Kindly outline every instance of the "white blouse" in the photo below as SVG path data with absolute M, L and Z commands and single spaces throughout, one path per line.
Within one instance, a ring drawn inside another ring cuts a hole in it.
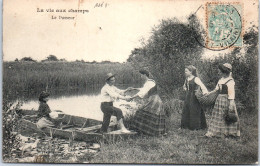
M 121 94 L 125 91 L 123 90 L 121 90 L 112 85 L 111 87 L 110 85 L 106 83 L 104 87 L 101 90 L 101 98 L 102 102 L 111 102 L 116 101 L 114 100 L 121 98 L 119 97 L 123 95 Z
M 226 78 L 224 78 L 222 77 L 218 82 L 216 86 L 215 90 L 219 90 L 219 85 L 221 84 L 225 84 L 225 82 L 228 88 L 228 99 L 235 99 L 235 84 L 234 79 L 230 76 Z M 229 79 L 230 81 L 227 83 L 226 83 Z M 231 79 L 233 80 L 230 80 Z
M 195 77 L 194 81 L 198 86 L 200 86 L 201 89 L 203 94 L 208 93 L 208 91 L 206 87 L 202 82 L 200 79 L 201 78 Z M 187 78 L 189 79 L 185 80 L 184 87 L 183 85 L 185 91 L 186 90 L 187 90 L 185 85 L 186 83 L 187 80 L 188 80 L 189 81 L 193 79 L 194 77 L 190 77 L 192 78 Z
M 145 83 L 142 88 L 138 89 L 140 90 L 137 94 L 140 98 L 144 98 L 144 96 L 148 93 L 150 89 L 154 87 L 156 84 L 154 80 L 148 79 Z

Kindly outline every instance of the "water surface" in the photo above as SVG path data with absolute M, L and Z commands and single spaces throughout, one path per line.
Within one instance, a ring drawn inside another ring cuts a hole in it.
M 87 95 L 83 95 L 81 96 L 69 96 L 57 98 L 52 98 L 50 97 L 48 102 L 47 103 L 49 106 L 51 110 L 60 110 L 67 114 L 79 116 L 89 118 L 100 120 L 102 120 L 103 116 L 103 114 L 100 108 L 100 102 L 101 104 L 100 95 L 90 95 L 92 96 Z M 33 100 L 26 102 L 22 105 L 21 109 L 27 109 L 32 110 L 30 109 L 38 110 L 39 104 L 38 100 Z
M 55 96 L 51 96 L 49 97 L 49 101 L 47 103 L 49 106 L 51 110 L 60 110 L 67 114 L 90 118 L 102 121 L 103 119 L 103 113 L 100 108 L 101 100 L 101 98 L 100 93 L 96 93 L 86 94 L 79 93 L 78 95 L 66 96 L 61 96 L 59 97 Z M 136 109 L 137 105 L 134 101 L 128 102 L 127 102 L 123 100 L 119 100 L 114 102 L 114 106 L 118 107 L 119 108 L 123 111 L 124 116 L 128 115 L 133 113 L 133 109 Z M 37 99 L 29 100 L 25 102 L 24 102 L 21 108 L 21 109 L 34 110 L 38 110 L 39 105 L 39 101 Z

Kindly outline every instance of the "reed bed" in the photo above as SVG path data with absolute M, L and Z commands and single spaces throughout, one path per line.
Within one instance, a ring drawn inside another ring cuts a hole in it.
M 132 68 L 130 64 L 126 63 L 122 64 L 118 63 L 93 63 L 95 64 L 80 62 L 3 62 L 3 93 L 5 97 L 10 96 L 14 97 L 28 96 L 31 94 L 35 95 L 41 93 L 39 92 L 47 89 L 51 91 L 55 91 L 59 90 L 64 93 L 72 89 L 85 89 L 90 87 L 101 86 L 105 83 L 105 77 L 108 72 L 116 73 L 117 85 L 126 84 L 131 85 L 140 83 L 140 76 L 137 71 Z

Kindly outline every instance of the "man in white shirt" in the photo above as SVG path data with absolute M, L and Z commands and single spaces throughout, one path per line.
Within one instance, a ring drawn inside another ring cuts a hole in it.
M 126 129 L 123 123 L 123 115 L 122 110 L 113 106 L 113 102 L 117 99 L 121 99 L 129 101 L 131 100 L 131 97 L 128 97 L 124 96 L 124 92 L 127 90 L 121 90 L 117 88 L 114 86 L 115 82 L 115 75 L 111 74 L 113 73 L 108 73 L 106 79 L 106 83 L 101 90 L 101 96 L 102 100 L 101 105 L 101 109 L 104 114 L 103 117 L 103 121 L 101 129 L 102 134 L 103 133 L 107 132 L 109 126 L 110 120 L 112 115 L 117 117 L 118 125 L 121 131 L 122 132 L 127 133 L 131 132 L 130 131 Z

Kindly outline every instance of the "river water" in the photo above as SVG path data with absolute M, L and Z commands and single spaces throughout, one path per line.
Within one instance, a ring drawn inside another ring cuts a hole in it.
M 58 97 L 57 96 L 53 97 L 49 96 L 49 100 L 47 103 L 49 106 L 51 110 L 60 110 L 66 114 L 79 116 L 93 119 L 100 120 L 102 121 L 103 117 L 103 113 L 100 108 L 101 98 L 99 91 L 100 91 L 100 87 L 99 90 L 91 93 L 74 95 L 68 96 L 69 95 L 64 96 L 62 95 Z M 119 100 L 114 102 L 114 106 L 115 106 L 119 108 L 123 111 L 124 116 L 126 116 L 133 113 L 133 109 L 137 108 L 136 107 L 136 103 L 134 101 L 130 102 L 127 102 L 123 100 Z M 39 104 L 38 100 L 37 99 L 27 101 L 23 103 L 21 109 L 34 110 L 38 110 Z

